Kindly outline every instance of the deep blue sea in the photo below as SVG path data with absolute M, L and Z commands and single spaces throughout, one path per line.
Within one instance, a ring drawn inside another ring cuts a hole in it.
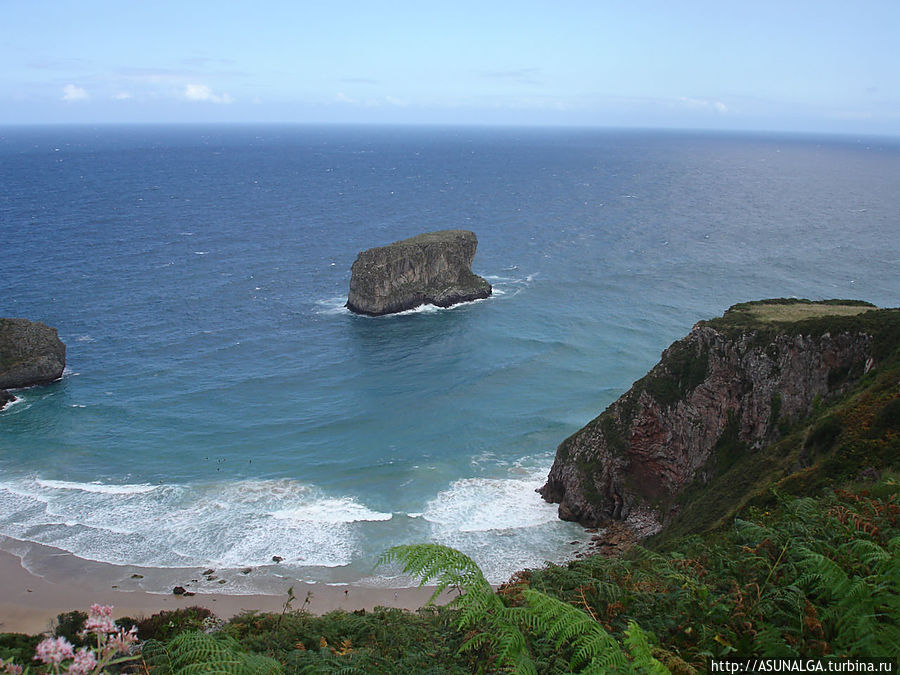
M 720 315 L 731 303 L 768 297 L 859 298 L 884 306 L 900 306 L 900 139 L 594 130 L 465 128 L 461 127 L 0 127 L 0 316 L 24 317 L 54 325 L 68 348 L 66 374 L 57 384 L 15 392 L 21 399 L 0 414 L 0 536 L 0 544 L 21 554 L 34 541 L 89 560 L 151 568 L 255 568 L 254 574 L 216 591 L 259 589 L 277 575 L 336 583 L 402 584 L 374 565 L 379 553 L 392 544 L 427 541 L 450 544 L 473 556 L 495 582 L 524 567 L 566 559 L 583 530 L 563 521 L 537 495 L 559 442 L 602 411 L 658 360 L 660 351 L 702 319 Z M 493 298 L 445 310 L 427 309 L 373 320 L 344 310 L 351 264 L 359 250 L 447 227 L 474 230 L 480 241 L 473 268 L 495 286 Z

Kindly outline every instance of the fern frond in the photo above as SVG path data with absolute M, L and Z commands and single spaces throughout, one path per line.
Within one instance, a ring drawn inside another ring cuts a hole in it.
M 846 573 L 836 562 L 824 555 L 804 547 L 799 549 L 800 568 L 802 573 L 800 585 L 809 585 L 814 591 L 826 593 L 832 597 L 840 597 L 850 583 Z
M 564 643 L 570 643 L 574 648 L 571 666 L 575 669 L 584 665 L 601 664 L 607 667 L 625 665 L 627 661 L 619 643 L 585 612 L 548 595 L 532 589 L 527 589 L 522 593 L 535 615 L 536 622 L 548 637 L 556 641 L 557 648 Z
M 484 577 L 479 567 L 466 555 L 454 549 L 436 544 L 394 546 L 380 557 L 380 563 L 400 562 L 405 572 L 419 579 L 421 585 L 431 582 L 437 582 L 436 591 L 432 594 L 430 603 L 450 586 L 457 588 L 461 594 L 450 603 L 459 611 L 457 626 L 461 629 L 483 627 L 483 629 L 465 641 L 458 651 L 462 652 L 477 649 L 489 644 L 494 648 L 498 663 L 523 675 L 536 675 L 535 667 L 528 653 L 526 641 L 517 624 L 519 614 L 507 608 Z
M 272 659 L 258 655 L 245 654 L 241 649 L 239 643 L 229 636 L 219 635 L 215 637 L 202 632 L 187 632 L 174 637 L 168 645 L 169 664 L 170 672 L 174 675 L 193 675 L 202 673 L 208 675 L 274 675 L 282 672 L 280 664 Z
M 633 666 L 641 672 L 645 672 L 654 675 L 668 675 L 668 669 L 652 655 L 646 634 L 635 621 L 629 619 L 628 628 L 625 632 L 624 642 L 632 659 Z
M 854 539 L 841 547 L 842 552 L 848 553 L 866 565 L 875 567 L 891 559 L 891 553 L 880 546 L 876 542 L 866 539 Z
M 767 538 L 773 538 L 774 534 L 773 530 L 758 524 L 735 517 L 734 524 L 734 528 L 739 537 L 745 541 L 758 543 Z
M 453 587 L 461 589 L 477 582 L 483 575 L 477 564 L 464 554 L 452 548 L 436 544 L 427 543 L 423 544 L 394 546 L 383 553 L 378 560 L 380 565 L 398 562 L 402 564 L 404 572 L 419 580 L 420 587 L 435 582 L 436 588 L 428 603 L 434 602 L 447 588 Z
M 141 657 L 149 675 L 168 675 L 171 671 L 171 660 L 169 652 L 165 644 L 157 640 L 150 639 L 144 642 L 141 648 Z

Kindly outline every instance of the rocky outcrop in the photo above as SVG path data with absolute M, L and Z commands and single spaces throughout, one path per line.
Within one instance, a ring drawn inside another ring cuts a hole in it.
M 65 366 L 66 347 L 58 338 L 57 330 L 42 323 L 21 319 L 1 318 L 0 323 L 0 389 L 18 388 L 49 383 L 61 377 Z
M 471 267 L 477 246 L 477 238 L 473 232 L 462 230 L 446 230 L 425 234 L 361 252 L 352 266 L 349 295 L 346 307 L 355 313 L 376 316 L 404 311 L 425 304 L 447 307 L 463 302 L 490 297 L 492 290 L 489 283 L 473 273 Z
M 15 401 L 17 398 L 5 390 L 0 389 L 0 411 L 7 405 Z
M 722 452 L 752 452 L 777 440 L 787 423 L 808 417 L 814 407 L 848 390 L 874 364 L 873 340 L 862 321 L 855 325 L 852 317 L 791 323 L 729 323 L 723 319 L 698 323 L 689 335 L 664 350 L 660 362 L 602 414 L 566 440 L 558 448 L 548 479 L 540 491 L 545 500 L 559 504 L 559 517 L 594 527 L 610 521 L 630 521 L 643 535 L 655 533 L 675 512 L 675 498 L 693 483 L 708 481 Z

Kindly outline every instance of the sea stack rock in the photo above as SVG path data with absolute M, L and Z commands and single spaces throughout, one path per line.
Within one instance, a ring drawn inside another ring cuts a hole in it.
M 477 246 L 477 238 L 473 232 L 462 230 L 445 230 L 420 235 L 385 246 L 369 249 L 360 253 L 352 266 L 350 286 L 347 308 L 356 313 L 374 316 L 395 313 L 427 304 L 446 307 L 463 302 L 489 297 L 492 292 L 491 285 L 484 279 L 473 273 L 471 267 Z
M 58 337 L 57 330 L 42 323 L 16 318 L 0 318 L 0 389 L 18 388 L 49 383 L 61 377 L 65 366 L 66 347 Z

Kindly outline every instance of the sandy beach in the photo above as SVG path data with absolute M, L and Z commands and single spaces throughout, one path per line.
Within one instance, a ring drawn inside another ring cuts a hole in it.
M 203 593 L 188 596 L 108 589 L 88 588 L 77 579 L 51 580 L 37 576 L 25 569 L 16 555 L 0 549 L 0 632 L 38 633 L 48 629 L 52 620 L 60 613 L 75 610 L 86 611 L 92 603 L 113 605 L 115 617 L 127 616 L 136 617 L 150 616 L 156 612 L 194 606 L 207 607 L 221 618 L 229 618 L 245 610 L 282 611 L 286 595 L 235 595 Z M 433 588 L 376 588 L 357 586 L 336 586 L 298 582 L 294 586 L 295 600 L 292 606 L 296 609 L 303 607 L 307 592 L 311 593 L 306 609 L 318 615 L 337 609 L 350 611 L 361 609 L 369 610 L 379 606 L 415 609 L 427 603 Z

